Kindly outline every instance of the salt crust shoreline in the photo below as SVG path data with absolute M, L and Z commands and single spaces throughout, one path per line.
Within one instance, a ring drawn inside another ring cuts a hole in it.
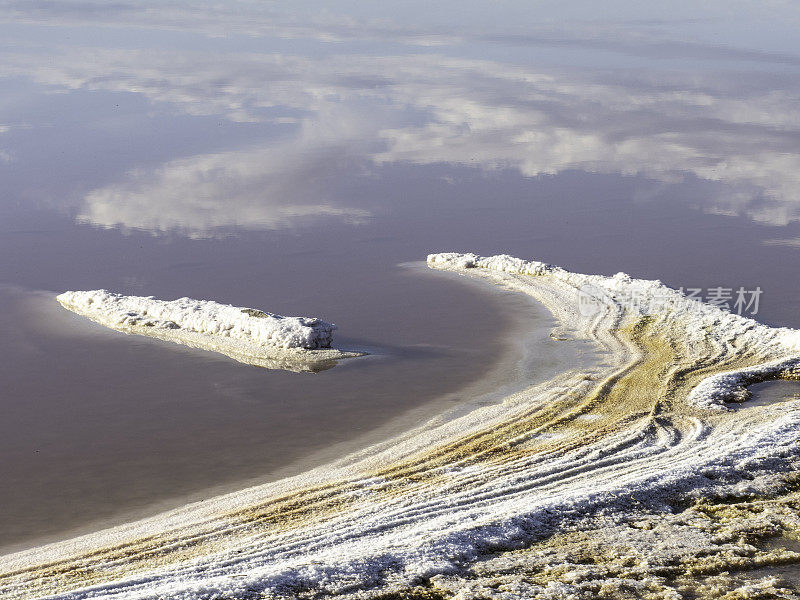
M 558 338 L 593 340 L 606 358 L 592 368 L 571 370 L 448 422 L 438 421 L 304 475 L 217 498 L 132 524 L 0 558 L 0 594 L 5 598 L 275 598 L 308 597 L 377 598 L 389 593 L 412 597 L 506 598 L 561 598 L 624 597 L 681 598 L 680 573 L 725 574 L 732 564 L 741 571 L 760 550 L 749 544 L 755 523 L 773 533 L 796 522 L 781 512 L 788 477 L 800 469 L 800 400 L 729 412 L 726 402 L 744 400 L 749 382 L 796 377 L 800 335 L 797 330 L 771 328 L 707 305 L 688 305 L 679 293 L 653 281 L 576 274 L 535 261 L 452 253 L 429 256 L 429 266 L 483 278 L 540 300 L 559 320 Z M 764 525 L 751 514 L 711 522 L 713 502 L 730 497 L 755 499 L 771 521 Z M 614 299 L 630 292 L 667 295 L 667 305 L 656 314 Z M 775 589 L 777 582 L 729 580 L 740 598 Z M 588 292 L 604 296 L 597 311 L 588 314 L 579 307 Z M 575 553 L 592 551 L 592 560 L 574 563 Z M 800 562 L 800 556 L 784 552 L 775 560 Z
M 653 311 L 647 302 L 626 303 L 622 308 L 630 314 L 651 317 L 662 322 L 665 328 L 680 320 L 686 321 L 682 326 L 689 342 L 704 341 L 718 330 L 725 336 L 740 344 L 758 348 L 766 356 L 774 356 L 775 359 L 756 366 L 713 375 L 702 381 L 689 395 L 688 402 L 702 408 L 727 411 L 726 402 L 741 402 L 749 397 L 746 386 L 772 378 L 800 378 L 800 331 L 787 328 L 771 328 L 756 321 L 695 300 L 688 300 L 685 295 L 655 280 L 634 279 L 622 272 L 612 277 L 578 274 L 545 263 L 520 259 L 504 255 L 483 258 L 473 254 L 443 253 L 429 256 L 428 263 L 434 268 L 447 268 L 463 269 L 477 268 L 536 276 L 545 275 L 577 287 L 580 293 L 576 304 L 586 303 L 588 295 L 595 295 L 595 308 L 601 305 L 612 306 L 618 298 L 658 298 Z M 720 338 L 719 343 L 723 345 L 727 341 Z
M 265 368 L 315 372 L 335 366 L 337 360 L 362 356 L 364 352 L 346 352 L 331 347 L 335 325 L 316 318 L 281 316 L 255 309 L 221 304 L 215 302 L 185 298 L 172 301 L 159 300 L 152 297 L 126 296 L 102 290 L 88 291 L 71 291 L 60 294 L 57 299 L 65 308 L 108 327 L 125 333 L 142 335 L 220 353 L 241 362 Z

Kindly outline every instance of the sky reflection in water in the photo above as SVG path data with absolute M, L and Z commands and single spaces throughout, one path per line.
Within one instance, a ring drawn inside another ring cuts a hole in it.
M 76 220 L 97 225 L 213 237 L 221 228 L 278 229 L 329 219 L 358 225 L 381 208 L 380 198 L 360 205 L 329 193 L 323 184 L 328 174 L 361 174 L 388 163 L 460 165 L 491 171 L 510 168 L 529 178 L 572 171 L 642 177 L 667 186 L 691 178 L 723 184 L 702 202 L 702 210 L 743 216 L 781 226 L 800 219 L 797 97 L 800 56 L 791 47 L 764 51 L 762 39 L 740 39 L 740 46 L 715 42 L 714 24 L 724 32 L 752 17 L 753 7 L 746 3 L 736 19 L 707 7 L 699 17 L 652 15 L 649 21 L 578 18 L 561 22 L 543 12 L 522 22 L 496 20 L 527 12 L 515 3 L 500 4 L 492 26 L 481 28 L 473 13 L 460 16 L 446 28 L 436 23 L 436 15 L 406 11 L 392 19 L 378 19 L 361 5 L 342 15 L 308 6 L 290 14 L 244 2 L 235 10 L 197 10 L 182 4 L 147 11 L 124 2 L 107 9 L 85 4 L 6 3 L 5 45 L 0 75 L 35 82 L 58 112 L 72 109 L 69 97 L 90 91 L 121 108 L 115 115 L 87 114 L 81 126 L 91 132 L 137 136 L 131 129 L 155 120 L 188 116 L 219 122 L 219 136 L 210 122 L 201 123 L 212 149 L 188 144 L 157 160 L 140 154 L 96 178 L 74 182 Z M 42 125 L 62 129 L 65 123 L 43 121 L 24 109 L 29 96 L 11 96 L 5 103 L 0 156 L 7 170 L 17 161 L 13 137 L 37 136 Z M 258 133 L 246 142 L 230 139 L 225 150 L 212 147 L 231 133 L 231 123 L 258 123 Z M 767 25 L 797 22 L 797 10 L 786 4 Z M 508 60 L 475 57 L 476 47 L 493 49 L 486 56 L 506 52 Z

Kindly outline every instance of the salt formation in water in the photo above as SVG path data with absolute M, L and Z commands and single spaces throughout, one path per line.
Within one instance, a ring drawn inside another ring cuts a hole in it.
M 800 331 L 786 328 L 771 328 L 756 321 L 692 299 L 656 280 L 635 279 L 622 272 L 612 277 L 574 273 L 553 265 L 502 255 L 490 257 L 480 257 L 474 254 L 441 253 L 428 256 L 429 267 L 443 269 L 478 269 L 536 276 L 547 274 L 551 278 L 567 283 L 578 290 L 577 304 L 584 316 L 591 316 L 601 308 L 624 311 L 628 316 L 646 317 L 650 328 L 667 331 L 676 327 L 689 342 L 701 344 L 716 343 L 720 348 L 719 361 L 727 354 L 726 345 L 734 344 L 760 354 L 764 360 L 759 364 L 712 375 L 701 382 L 687 397 L 689 403 L 706 409 L 725 410 L 725 402 L 745 401 L 749 396 L 745 386 L 765 380 L 777 378 L 800 379 Z
M 744 598 L 800 598 L 800 591 L 778 578 L 782 565 L 800 565 L 800 553 L 790 548 L 800 536 L 800 400 L 748 407 L 746 385 L 760 380 L 797 377 L 800 331 L 772 328 L 687 298 L 656 281 L 573 273 L 541 262 L 466 254 L 430 255 L 429 266 L 480 279 L 537 299 L 557 318 L 560 344 L 583 338 L 595 344 L 597 356 L 542 383 L 528 385 L 493 404 L 476 397 L 455 411 L 391 440 L 302 475 L 218 498 L 116 528 L 0 559 L 0 597 L 18 600 L 37 598 L 122 600 L 251 598 L 375 600 L 389 598 L 502 600 L 535 598 L 544 600 Z
M 255 309 L 225 305 L 210 301 L 182 298 L 172 301 L 159 300 L 152 297 L 127 296 L 103 290 L 88 291 L 69 291 L 58 296 L 57 300 L 66 308 L 113 329 L 168 340 L 225 354 L 243 362 L 271 368 L 286 368 L 294 370 L 319 370 L 337 359 L 361 355 L 332 349 L 331 344 L 336 326 L 316 318 L 280 316 Z

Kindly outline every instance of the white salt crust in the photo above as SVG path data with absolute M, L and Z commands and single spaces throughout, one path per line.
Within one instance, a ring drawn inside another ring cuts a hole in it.
M 779 377 L 800 378 L 800 331 L 786 328 L 771 328 L 751 319 L 687 297 L 657 280 L 635 279 L 624 273 L 618 273 L 612 277 L 574 273 L 552 265 L 501 255 L 482 258 L 474 254 L 441 253 L 428 256 L 428 264 L 434 268 L 457 269 L 479 268 L 488 270 L 537 276 L 546 275 L 579 289 L 578 306 L 583 302 L 585 313 L 589 296 L 596 299 L 588 308 L 594 310 L 622 303 L 621 309 L 630 315 L 647 316 L 655 320 L 655 325 L 667 328 L 677 326 L 689 341 L 712 341 L 722 347 L 729 345 L 745 345 L 766 357 L 773 358 L 759 365 L 710 376 L 699 384 L 688 397 L 688 402 L 702 408 L 717 410 L 726 410 L 725 402 L 745 401 L 749 396 L 746 386 L 756 382 Z
M 360 355 L 363 353 L 347 353 L 330 348 L 336 326 L 316 318 L 282 316 L 254 309 L 221 304 L 211 301 L 182 298 L 171 301 L 158 300 L 152 297 L 127 296 L 103 290 L 89 291 L 67 291 L 56 298 L 66 308 L 113 329 L 163 339 L 225 354 L 242 362 L 270 368 L 283 368 L 295 370 L 314 370 L 337 359 Z

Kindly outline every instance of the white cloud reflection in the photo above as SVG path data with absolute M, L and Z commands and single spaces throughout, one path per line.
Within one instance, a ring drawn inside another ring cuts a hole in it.
M 758 22 L 774 31 L 796 27 L 800 22 L 800 6 L 795 2 L 779 0 L 738 0 L 732 8 L 729 0 L 707 0 L 701 5 L 691 0 L 675 0 L 665 5 L 612 0 L 600 4 L 589 0 L 566 2 L 555 0 L 493 2 L 466 7 L 463 2 L 439 2 L 435 7 L 423 0 L 406 0 L 401 10 L 389 10 L 379 3 L 359 1 L 332 5 L 324 0 L 298 0 L 286 5 L 258 0 L 229 0 L 223 3 L 204 0 L 176 0 L 168 3 L 152 0 L 0 0 L 0 22 L 70 26 L 94 26 L 189 32 L 215 38 L 231 36 L 314 40 L 328 43 L 376 41 L 418 47 L 434 47 L 481 44 L 582 49 L 591 52 L 609 52 L 637 57 L 737 61 L 800 65 L 800 56 L 790 52 L 747 47 L 740 28 L 738 42 L 744 46 L 720 43 L 720 34 L 736 19 L 745 23 L 745 32 Z M 705 22 L 712 25 L 702 36 L 687 35 L 683 28 Z M 761 38 L 761 46 L 772 40 Z
M 324 192 L 314 182 L 318 180 L 320 170 L 339 163 L 339 159 L 333 150 L 319 151 L 298 165 L 297 157 L 286 152 L 286 147 L 209 154 L 171 161 L 153 170 L 137 170 L 129 173 L 126 181 L 89 192 L 77 220 L 108 228 L 117 227 L 145 230 L 156 233 L 179 232 L 192 237 L 206 237 L 225 233 L 228 228 L 256 230 L 285 229 L 332 217 L 354 225 L 363 221 L 370 215 L 367 210 L 324 203 Z
M 86 89 L 136 93 L 194 115 L 219 114 L 236 121 L 281 121 L 298 123 L 295 135 L 254 149 L 197 156 L 172 161 L 152 171 L 133 171 L 125 181 L 88 193 L 81 219 L 103 226 L 127 226 L 155 231 L 180 230 L 193 235 L 210 235 L 218 227 L 282 228 L 319 216 L 357 222 L 367 216 L 368 207 L 349 207 L 314 184 L 317 171 L 336 168 L 342 155 L 379 164 L 396 163 L 465 165 L 487 169 L 515 169 L 528 177 L 571 170 L 641 176 L 672 183 L 691 177 L 723 184 L 724 192 L 702 204 L 706 211 L 745 215 L 767 224 L 785 224 L 800 219 L 800 128 L 797 79 L 762 74 L 697 76 L 693 74 L 534 69 L 488 61 L 419 54 L 394 56 L 352 55 L 321 58 L 251 53 L 158 52 L 67 48 L 63 54 L 46 62 L 26 53 L 9 55 L 0 73 L 29 76 L 60 89 Z
M 785 247 L 796 248 L 800 249 L 800 238 L 778 238 L 774 239 L 768 239 L 763 241 L 763 245 L 770 246 L 780 246 Z
M 10 163 L 13 159 L 12 154 L 0 145 L 0 162 L 5 163 Z M 0 124 L 0 136 L 9 131 L 9 127 L 4 125 Z M 0 143 L 3 139 L 0 137 Z

